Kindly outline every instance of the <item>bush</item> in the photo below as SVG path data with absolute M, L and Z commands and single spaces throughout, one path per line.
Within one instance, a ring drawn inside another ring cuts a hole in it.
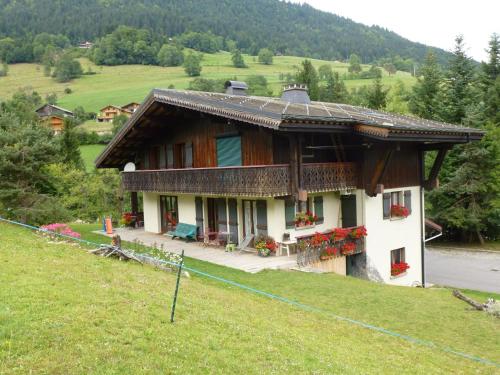
M 64 90 L 65 95 L 66 94 L 70 94 L 72 93 L 72 89 L 70 87 L 66 87 Z
M 202 55 L 197 53 L 190 52 L 185 58 L 184 60 L 184 64 L 183 65 L 186 73 L 191 77 L 198 76 L 201 74 L 202 67 L 201 66 Z
M 67 54 L 61 57 L 55 64 L 55 69 L 52 75 L 57 82 L 67 82 L 73 79 L 78 78 L 83 74 L 83 70 L 79 61 L 74 59 Z
M 159 65 L 168 67 L 175 66 L 181 66 L 184 60 L 184 55 L 181 47 L 175 45 L 169 44 L 164 44 L 161 48 L 158 54 L 157 59 Z
M 241 53 L 242 52 L 237 49 L 232 52 L 232 57 L 231 57 L 233 64 L 234 67 L 239 68 L 247 68 L 247 66 L 244 61 L 243 57 Z
M 273 62 L 273 57 L 274 55 L 272 51 L 266 48 L 264 48 L 260 50 L 258 54 L 258 62 L 266 65 L 271 65 Z

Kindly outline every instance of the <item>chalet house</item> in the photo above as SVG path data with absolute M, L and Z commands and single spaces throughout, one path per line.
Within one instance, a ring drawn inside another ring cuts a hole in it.
M 286 86 L 281 98 L 246 96 L 244 84 L 228 81 L 227 86 L 231 94 L 154 89 L 96 160 L 97 168 L 128 168 L 122 174 L 123 187 L 132 193 L 132 208 L 137 211 L 137 192 L 143 193 L 144 231 L 162 234 L 179 223 L 196 224 L 200 238 L 208 232 L 226 232 L 231 242 L 241 245 L 257 234 L 271 235 L 276 241 L 297 241 L 300 249 L 301 239 L 337 228 L 366 227 L 367 233 L 361 244 L 361 251 L 329 260 L 331 269 L 343 274 L 348 274 L 399 285 L 414 285 L 424 282 L 423 257 L 425 231 L 424 226 L 423 191 L 436 186 L 438 172 L 446 153 L 453 145 L 480 139 L 483 134 L 475 129 L 382 112 L 350 105 L 311 101 L 304 86 L 294 85 Z M 429 174 L 425 174 L 424 153 L 436 149 L 437 155 Z M 403 272 L 393 272 L 394 265 L 406 263 L 411 267 Z M 312 219 L 303 220 L 304 212 L 309 212 Z
M 55 134 L 60 134 L 64 128 L 64 122 L 65 118 L 74 118 L 74 114 L 70 111 L 60 107 L 50 104 L 46 104 L 39 108 L 35 111 L 42 122 L 46 124 L 51 127 Z
M 115 117 L 122 114 L 130 117 L 135 111 L 139 107 L 139 103 L 131 102 L 121 107 L 114 105 L 108 105 L 105 107 L 101 108 L 97 117 L 97 122 L 112 122 Z

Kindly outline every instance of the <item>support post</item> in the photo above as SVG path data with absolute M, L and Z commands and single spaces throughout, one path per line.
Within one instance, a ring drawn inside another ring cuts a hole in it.
M 180 263 L 178 265 L 178 270 L 177 275 L 176 284 L 173 301 L 171 312 L 171 316 L 170 320 L 172 324 L 174 320 L 174 319 L 176 304 L 180 280 L 181 273 L 184 260 L 184 250 L 182 250 Z
M 386 149 L 378 160 L 377 162 L 372 176 L 367 190 L 366 192 L 368 196 L 372 197 L 376 196 L 377 192 L 377 187 L 381 182 L 385 174 L 388 165 L 392 157 L 394 150 L 392 149 Z
M 424 184 L 425 189 L 427 190 L 431 190 L 437 186 L 437 180 L 438 174 L 444 161 L 448 149 L 444 148 L 440 149 L 439 150 L 435 160 L 428 177 Z
M 131 201 L 131 209 L 132 215 L 137 215 L 138 211 L 138 199 L 137 192 L 132 192 L 130 193 Z

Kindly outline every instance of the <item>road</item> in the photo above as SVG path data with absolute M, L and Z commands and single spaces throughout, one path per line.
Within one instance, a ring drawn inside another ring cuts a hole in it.
M 500 293 L 500 252 L 473 252 L 450 250 L 439 250 L 435 248 L 428 247 L 425 254 L 426 282 L 434 284 L 462 288 L 491 292 Z

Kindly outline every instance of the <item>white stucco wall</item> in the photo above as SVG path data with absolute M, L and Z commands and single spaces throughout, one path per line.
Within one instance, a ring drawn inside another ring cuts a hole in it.
M 366 240 L 367 267 L 371 278 L 395 285 L 412 285 L 416 282 L 421 283 L 421 231 L 422 219 L 420 215 L 420 189 L 418 186 L 384 190 L 385 193 L 404 190 L 411 190 L 412 213 L 405 219 L 383 219 L 382 194 L 379 194 L 375 197 L 369 197 L 362 191 L 358 192 L 364 198 L 360 200 L 362 207 L 363 220 L 368 232 Z M 410 267 L 405 274 L 398 277 L 391 277 L 390 269 L 391 263 L 390 251 L 396 249 L 405 247 L 405 259 Z
M 160 209 L 159 194 L 153 193 L 144 192 L 143 195 L 144 222 L 144 227 L 145 231 L 153 233 L 161 233 Z
M 195 199 L 195 195 L 176 195 L 178 200 L 178 214 L 179 222 L 196 225 L 196 216 Z

